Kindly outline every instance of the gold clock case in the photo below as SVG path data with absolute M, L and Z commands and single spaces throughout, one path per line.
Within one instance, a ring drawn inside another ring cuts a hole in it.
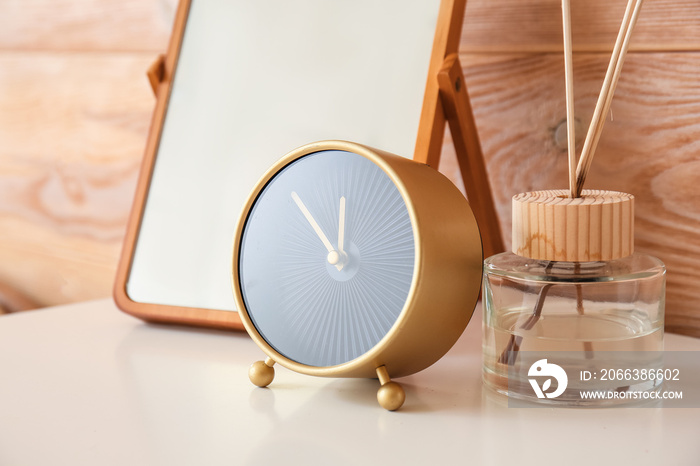
M 423 164 L 359 144 L 343 141 L 322 141 L 303 146 L 289 153 L 268 170 L 258 183 L 245 204 L 235 235 L 233 251 L 233 286 L 236 304 L 245 328 L 253 339 L 269 357 L 268 366 L 275 362 L 299 373 L 327 377 L 377 377 L 379 367 L 385 366 L 386 372 L 394 377 L 410 375 L 430 366 L 445 354 L 462 334 L 472 315 L 479 293 L 482 269 L 482 244 L 477 224 L 468 202 L 457 188 L 439 172 Z M 282 169 L 297 159 L 313 153 L 328 150 L 339 150 L 358 154 L 372 161 L 386 173 L 397 187 L 407 207 L 413 230 L 415 246 L 414 276 L 406 302 L 393 327 L 372 349 L 359 357 L 339 365 L 323 367 L 309 366 L 292 360 L 277 352 L 258 332 L 250 317 L 241 293 L 238 262 L 243 229 L 252 206 L 269 181 Z

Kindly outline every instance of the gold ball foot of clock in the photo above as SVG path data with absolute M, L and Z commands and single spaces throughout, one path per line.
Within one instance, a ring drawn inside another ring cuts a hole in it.
M 259 387 L 266 387 L 274 380 L 275 372 L 273 365 L 276 363 L 270 358 L 268 358 L 264 361 L 258 361 L 252 364 L 249 369 L 249 378 L 253 384 Z
M 390 411 L 394 411 L 400 408 L 403 404 L 405 400 L 405 392 L 401 385 L 395 382 L 391 381 L 385 366 L 381 366 L 377 368 L 377 373 L 381 386 L 377 393 L 377 400 L 382 407 Z

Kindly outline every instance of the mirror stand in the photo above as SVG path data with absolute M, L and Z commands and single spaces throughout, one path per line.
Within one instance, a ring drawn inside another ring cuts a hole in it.
M 453 53 L 447 56 L 438 74 L 438 80 L 440 95 L 445 117 L 449 125 L 460 171 L 467 197 L 480 229 L 482 240 L 484 258 L 505 251 L 498 219 L 496 212 L 484 159 L 460 61 L 457 54 Z M 425 161 L 431 166 L 438 167 L 440 153 L 436 152 L 438 160 Z

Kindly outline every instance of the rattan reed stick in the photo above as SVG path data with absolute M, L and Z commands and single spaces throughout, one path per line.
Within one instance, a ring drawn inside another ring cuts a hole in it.
M 570 0 L 562 0 L 562 12 L 564 55 L 566 91 L 567 138 L 569 183 L 570 197 L 576 197 L 576 178 L 575 173 L 576 169 L 575 126 L 574 97 L 573 72 L 572 30 L 571 23 Z
M 616 86 L 620 76 L 624 58 L 628 49 L 633 28 L 637 21 L 643 0 L 629 0 L 616 42 L 591 122 L 586 137 L 576 172 L 576 188 L 575 197 L 579 197 L 593 158 L 605 121 L 604 117 L 609 111 Z

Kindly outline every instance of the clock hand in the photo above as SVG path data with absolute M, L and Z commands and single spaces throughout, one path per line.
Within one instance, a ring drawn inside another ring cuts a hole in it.
M 328 251 L 328 261 L 340 271 L 344 267 L 335 260 L 334 260 L 339 253 L 335 250 L 330 242 L 296 192 L 292 190 L 291 196 L 294 201 Z
M 340 198 L 339 213 L 339 222 L 338 245 L 338 249 L 340 253 L 344 253 L 345 216 L 345 208 L 346 200 L 344 196 Z

